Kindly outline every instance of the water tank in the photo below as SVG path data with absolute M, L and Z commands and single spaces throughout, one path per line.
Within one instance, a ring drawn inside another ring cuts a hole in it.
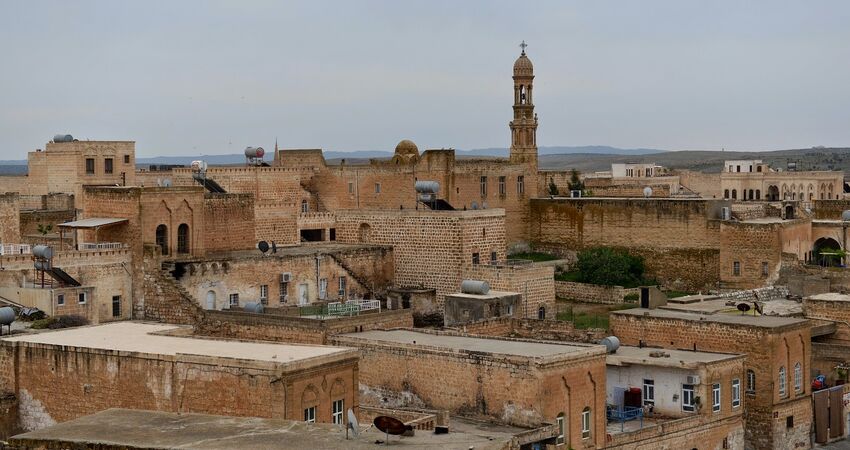
M 247 302 L 244 307 L 244 311 L 247 312 L 256 313 L 260 314 L 264 312 L 264 306 L 262 303 L 256 302 Z
M 53 140 L 55 143 L 68 142 L 73 142 L 73 136 L 69 134 L 58 134 L 54 136 Z
M 205 161 L 200 160 L 196 160 L 191 162 L 191 167 L 193 171 L 206 171 L 207 167 L 207 165 Z
M 435 194 L 439 192 L 439 182 L 435 181 L 430 181 L 423 180 L 415 182 L 415 189 L 417 193 Z
M 648 186 L 643 189 L 643 194 L 645 198 L 648 198 L 652 196 L 653 191 L 651 187 Z
M 608 353 L 612 354 L 616 352 L 620 345 L 619 339 L 615 336 L 609 336 L 602 339 L 599 343 L 605 346 Z
M 263 158 L 264 154 L 264 149 L 260 147 L 246 147 L 244 152 L 246 157 L 251 158 Z
M 486 281 L 474 280 L 463 280 L 461 284 L 461 293 L 480 295 L 486 295 L 490 289 L 489 285 Z
M 850 210 L 846 210 L 842 212 L 842 217 L 841 215 L 842 221 L 850 221 Z
M 9 307 L 2 307 L 0 310 L 0 325 L 10 325 L 16 318 L 16 314 L 13 308 Z
M 32 253 L 36 258 L 51 259 L 53 256 L 53 252 L 52 248 L 46 245 L 37 245 L 32 248 Z
M 35 260 L 37 261 L 34 261 L 34 266 L 36 270 L 46 270 L 50 268 L 50 266 L 48 262 L 39 260 Z

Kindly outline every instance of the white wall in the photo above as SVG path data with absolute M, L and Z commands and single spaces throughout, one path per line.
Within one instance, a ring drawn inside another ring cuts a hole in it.
M 643 379 L 654 379 L 655 393 L 654 413 L 674 417 L 686 416 L 695 413 L 682 411 L 681 404 L 681 386 L 687 382 L 687 375 L 699 376 L 698 370 L 689 370 L 636 365 L 626 366 L 608 366 L 606 374 L 607 378 L 607 404 L 614 404 L 619 403 L 614 400 L 615 387 L 627 388 L 636 387 L 643 391 Z M 694 386 L 698 394 L 702 390 L 701 386 Z M 702 384 L 706 380 L 700 380 Z M 702 399 L 704 403 L 707 399 Z

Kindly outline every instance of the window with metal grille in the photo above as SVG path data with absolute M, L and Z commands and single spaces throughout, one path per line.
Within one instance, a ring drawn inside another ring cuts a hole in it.
M 486 197 L 487 195 L 487 177 L 485 176 L 481 176 L 480 179 L 480 193 L 481 197 Z
M 305 422 L 314 423 L 316 420 L 316 408 L 314 407 L 311 407 L 304 409 L 304 420 Z
M 239 305 L 239 295 L 238 293 L 234 293 L 229 295 L 229 304 L 231 308 L 240 306 Z
M 263 305 L 267 305 L 268 303 L 268 285 L 261 285 L 260 288 L 260 301 Z
M 732 408 L 740 406 L 741 402 L 740 389 L 740 379 L 733 379 L 732 382 Z

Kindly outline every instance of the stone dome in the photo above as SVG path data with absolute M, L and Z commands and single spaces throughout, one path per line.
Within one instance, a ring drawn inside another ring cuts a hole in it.
M 395 149 L 395 154 L 401 156 L 418 156 L 419 154 L 418 148 L 415 143 L 410 140 L 404 139 L 398 143 Z
M 533 76 L 533 67 L 532 63 L 525 53 L 523 52 L 520 56 L 515 62 L 513 68 L 514 76 Z

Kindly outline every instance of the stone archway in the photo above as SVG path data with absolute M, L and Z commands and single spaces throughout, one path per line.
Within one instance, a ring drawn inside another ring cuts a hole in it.
M 812 262 L 819 265 L 827 267 L 834 267 L 842 265 L 843 259 L 843 251 L 840 244 L 835 239 L 827 237 L 823 237 L 815 241 L 812 252 Z

